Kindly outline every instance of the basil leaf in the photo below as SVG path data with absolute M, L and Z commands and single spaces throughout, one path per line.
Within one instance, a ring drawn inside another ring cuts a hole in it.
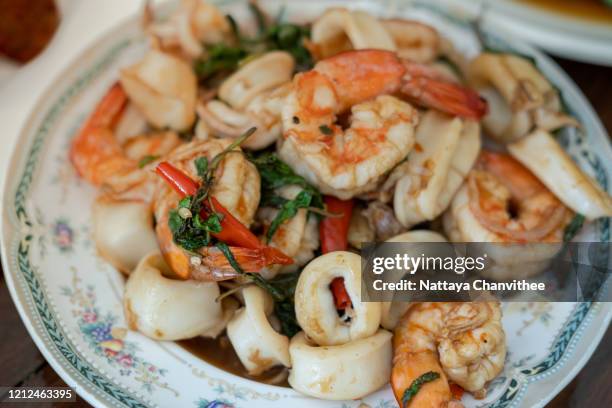
M 584 223 L 585 219 L 584 215 L 580 214 L 576 214 L 570 222 L 566 227 L 564 231 L 564 235 L 563 240 L 564 242 L 568 242 L 572 240 L 574 236 L 576 236 L 582 227 Z
M 204 228 L 213 233 L 220 233 L 222 230 L 221 224 L 220 224 L 222 216 L 218 213 L 212 213 L 207 219 L 204 224 Z
M 138 167 L 142 169 L 142 168 L 158 159 L 159 159 L 160 156 L 156 155 L 146 155 L 140 159 L 138 163 Z
M 217 242 L 215 245 L 223 254 L 226 258 L 234 270 L 240 274 L 247 275 L 241 267 L 235 258 L 229 247 L 226 243 L 222 242 Z
M 180 208 L 190 208 L 191 206 L 191 201 L 192 197 L 191 196 L 187 196 L 179 201 L 178 206 Z
M 205 157 L 197 157 L 194 162 L 197 172 L 197 173 L 200 178 L 204 178 L 208 169 L 208 159 Z
M 412 382 L 410 386 L 406 389 L 402 397 L 402 406 L 405 408 L 410 401 L 419 391 L 424 384 L 435 380 L 440 378 L 440 374 L 436 372 L 430 371 L 420 376 Z
M 310 188 L 314 189 L 304 178 L 298 175 L 285 163 L 279 159 L 275 152 L 268 152 L 255 156 L 251 156 L 247 158 L 256 166 L 260 174 L 262 181 L 262 185 L 265 185 L 266 188 L 273 189 L 289 185 L 297 185 L 306 188 Z
M 179 215 L 177 210 L 170 210 L 169 215 L 168 224 L 171 231 L 174 234 L 178 232 L 181 229 L 184 222 L 184 219 Z
M 283 204 L 275 217 L 266 233 L 266 238 L 268 243 L 270 242 L 273 236 L 281 225 L 286 221 L 294 217 L 300 208 L 308 208 L 310 205 L 313 197 L 312 193 L 305 190 L 303 190 L 292 200 L 287 201 Z
M 219 73 L 234 71 L 238 66 L 240 61 L 246 57 L 247 57 L 248 53 L 243 47 L 234 47 L 219 43 L 211 46 L 207 48 L 207 56 L 202 59 L 196 60 L 194 64 L 194 69 L 196 74 L 201 80 L 205 80 Z
M 322 125 L 318 127 L 321 132 L 322 133 L 328 136 L 332 135 L 333 134 L 333 130 L 328 126 L 326 125 Z
M 262 192 L 260 200 L 260 207 L 273 207 L 278 208 L 285 204 L 288 200 L 285 198 L 276 194 L 275 192 L 268 189 L 262 189 Z
M 274 307 L 275 313 L 281 324 L 281 332 L 290 338 L 301 330 L 295 314 L 294 299 L 295 287 L 296 287 L 300 272 L 285 274 L 271 280 L 267 280 L 260 275 L 255 273 L 245 273 L 235 258 L 228 245 L 222 242 L 218 242 L 215 246 L 222 252 L 235 271 L 242 275 L 249 277 L 254 284 L 268 292 L 272 297 L 275 302 Z
M 263 12 L 258 6 L 255 2 L 249 2 L 248 5 L 251 12 L 255 18 L 258 30 L 258 32 L 260 35 L 264 34 L 267 28 L 267 21 L 266 17 Z
M 301 330 L 301 328 L 298 323 L 295 312 L 295 307 L 293 302 L 289 300 L 275 302 L 274 307 L 274 311 L 280 323 L 281 327 L 281 333 L 285 335 L 289 338 L 291 338 Z

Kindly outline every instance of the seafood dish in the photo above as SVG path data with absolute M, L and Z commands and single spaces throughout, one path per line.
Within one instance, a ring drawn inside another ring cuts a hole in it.
M 295 24 L 267 14 L 250 2 L 253 25 L 244 26 L 206 1 L 185 0 L 164 20 L 146 5 L 141 20 L 150 45 L 146 53 L 124 68 L 70 140 L 69 160 L 81 179 L 98 191 L 92 210 L 92 233 L 98 255 L 124 275 L 123 310 L 129 328 L 157 341 L 175 341 L 220 368 L 250 379 L 291 388 L 308 396 L 326 400 L 357 400 L 389 384 L 400 407 L 461 407 L 464 392 L 480 400 L 504 367 L 508 345 L 499 302 L 361 302 L 361 268 L 359 250 L 364 242 L 413 242 L 560 243 L 571 240 L 584 224 L 612 215 L 612 198 L 563 150 L 554 133 L 561 128 L 582 126 L 565 108 L 560 94 L 530 58 L 486 49 L 468 60 L 434 27 L 414 20 L 378 17 L 363 11 L 331 7 L 308 24 Z M 499 281 L 538 275 L 544 262 L 522 266 L 525 254 L 515 250 L 498 258 L 486 277 Z

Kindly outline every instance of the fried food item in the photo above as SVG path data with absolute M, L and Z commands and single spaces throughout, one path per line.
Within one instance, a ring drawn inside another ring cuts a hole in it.
M 39 54 L 46 46 L 53 36 L 60 22 L 60 16 L 54 0 L 0 0 L 0 54 L 21 63 L 26 63 Z

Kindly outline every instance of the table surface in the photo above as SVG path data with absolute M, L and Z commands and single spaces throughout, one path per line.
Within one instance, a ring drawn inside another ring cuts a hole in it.
M 63 382 L 41 355 L 23 325 L 11 300 L 3 276 L 0 281 L 0 329 L 3 337 L 0 346 L 0 386 L 66 386 Z M 594 407 L 612 406 L 612 344 L 612 331 L 609 327 L 607 332 L 596 351 L 587 364 L 577 376 L 548 406 L 552 408 L 589 406 Z M 610 103 L 610 95 L 612 91 L 612 68 L 602 67 L 560 59 L 556 59 L 582 90 L 596 110 L 608 132 L 612 136 L 612 103 Z M 77 403 L 38 403 L 33 406 L 40 408 L 60 406 L 81 407 L 90 406 L 78 396 Z M 7 399 L 7 395 L 0 395 L 0 404 Z

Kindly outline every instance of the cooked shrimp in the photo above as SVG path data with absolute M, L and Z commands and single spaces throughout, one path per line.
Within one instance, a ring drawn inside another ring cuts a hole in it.
M 459 115 L 478 116 L 487 108 L 475 94 L 455 84 L 439 81 L 431 77 L 431 69 L 413 63 L 403 62 L 392 52 L 376 50 L 364 50 L 343 53 L 319 62 L 313 70 L 296 76 L 293 81 L 294 89 L 287 98 L 282 114 L 284 136 L 280 143 L 279 154 L 298 173 L 317 186 L 322 192 L 346 199 L 374 188 L 382 175 L 402 160 L 413 146 L 417 113 L 410 105 L 388 94 L 399 92 L 407 98 Z M 337 115 L 349 109 L 352 115 L 348 129 L 344 130 L 337 122 Z
M 483 151 L 474 170 L 468 175 L 467 181 L 454 198 L 449 211 L 444 218 L 444 225 L 448 235 L 452 241 L 490 243 L 485 245 L 489 256 L 487 267 L 481 272 L 484 276 L 499 280 L 528 277 L 537 274 L 546 268 L 551 258 L 558 250 L 563 237 L 564 229 L 569 220 L 571 213 L 534 175 L 509 155 Z M 502 246 L 498 243 L 513 244 Z
M 201 280 L 218 280 L 229 279 L 239 276 L 218 249 L 205 247 L 199 250 L 201 257 L 194 257 L 175 244 L 168 223 L 169 212 L 177 207 L 179 197 L 169 186 L 163 185 L 158 188 L 154 201 L 154 211 L 157 223 L 156 231 L 161 251 L 173 271 L 180 277 Z M 259 203 L 260 193 L 260 178 L 255 166 L 240 153 L 240 149 L 236 148 L 235 153 L 228 153 L 221 161 L 215 173 L 215 181 L 210 193 L 235 217 L 247 226 L 251 223 Z M 206 157 L 209 161 L 232 143 L 223 139 L 213 139 L 208 141 L 193 141 L 174 150 L 167 158 L 170 163 L 193 179 L 197 179 L 197 170 L 195 166 L 195 158 Z M 244 248 L 235 248 L 232 252 L 245 271 L 253 272 L 258 271 L 265 266 L 257 251 Z
M 455 198 L 452 211 L 459 216 L 458 226 L 469 241 L 484 242 L 557 242 L 561 240 L 564 226 L 569 214 L 567 208 L 529 171 L 509 155 L 483 151 L 479 158 L 475 169 L 469 174 L 467 183 Z
M 391 385 L 396 398 L 401 406 L 441 408 L 449 406 L 452 400 L 449 380 L 457 384 L 477 398 L 484 398 L 486 394 L 486 384 L 500 373 L 503 368 L 506 353 L 505 334 L 501 324 L 501 311 L 499 303 L 489 302 L 439 302 L 437 303 L 422 303 L 412 306 L 403 317 L 395 329 L 393 343 L 394 352 Z M 401 403 L 404 394 L 414 381 L 428 372 L 439 373 L 439 378 L 424 384 L 407 405 Z
M 109 188 L 114 193 L 122 193 L 130 191 L 130 195 L 134 195 L 146 201 L 150 199 L 151 175 L 149 171 L 139 168 L 138 163 L 144 157 L 158 157 L 167 153 L 181 142 L 175 132 L 159 132 L 148 135 L 139 135 L 131 137 L 124 144 L 120 143 L 115 132 L 128 103 L 127 97 L 121 85 L 116 83 L 107 92 L 76 136 L 71 145 L 70 158 L 79 175 L 92 184 L 99 185 Z
M 469 78 L 474 85 L 487 100 L 489 104 L 489 112 L 483 119 L 483 125 L 487 134 L 501 141 L 506 142 L 516 140 L 526 135 L 536 127 L 547 130 L 553 130 L 567 125 L 572 126 L 578 126 L 578 121 L 561 111 L 561 102 L 558 92 L 529 60 L 515 55 L 504 54 L 483 53 L 473 60 L 469 68 Z
M 152 22 L 152 11 L 148 6 L 145 10 L 145 30 L 154 37 L 154 41 L 165 51 L 178 53 L 189 58 L 197 58 L 206 53 L 205 45 L 223 42 L 228 36 L 230 32 L 230 26 L 224 14 L 216 7 L 202 0 L 182 0 L 180 6 L 165 22 Z

